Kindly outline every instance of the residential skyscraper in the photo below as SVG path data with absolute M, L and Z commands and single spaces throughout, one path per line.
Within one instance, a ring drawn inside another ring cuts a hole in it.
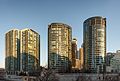
M 106 55 L 106 18 L 104 18 L 99 16 L 95 16 L 97 17 L 92 17 L 87 19 L 87 20 L 84 21 L 83 40 L 84 43 L 83 44 L 84 56 L 84 60 L 85 70 L 89 72 L 103 72 L 104 68 L 103 69 L 105 60 L 104 58 Z
M 76 64 L 76 59 L 78 55 L 77 52 L 77 39 L 75 38 L 73 38 L 72 43 L 72 68 L 75 68 Z
M 6 38 L 5 36 L 6 42 L 6 53 L 5 64 L 5 68 L 7 72 L 7 73 L 11 74 L 15 74 L 17 72 L 32 72 L 34 71 L 39 67 L 40 63 L 40 35 L 38 33 L 31 29 L 26 29 L 20 30 L 14 29 L 6 33 Z
M 20 62 L 21 60 L 20 64 L 21 62 L 20 66 L 21 64 L 20 70 L 23 71 L 31 72 L 37 70 L 40 65 L 40 35 L 38 33 L 31 29 L 26 29 L 28 28 L 21 30 L 20 33 L 20 51 L 21 57 Z
M 48 67 L 49 69 L 53 69 L 57 72 L 66 72 L 70 71 L 72 58 L 71 52 L 72 52 L 71 44 L 72 38 L 72 28 L 69 26 L 65 24 L 61 23 L 53 23 L 49 25 L 48 30 Z
M 20 45 L 19 34 L 19 30 L 18 29 L 14 29 L 9 31 L 5 34 L 5 68 L 7 73 L 10 74 L 14 74 L 18 71 L 20 70 Z
M 80 62 L 79 51 L 77 49 L 77 39 L 75 38 L 73 38 L 72 43 L 72 72 L 78 72 L 80 69 Z

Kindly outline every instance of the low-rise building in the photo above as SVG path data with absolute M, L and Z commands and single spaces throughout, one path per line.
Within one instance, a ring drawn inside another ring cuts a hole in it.
M 110 66 L 110 61 L 114 56 L 116 53 L 110 52 L 108 52 L 105 58 L 106 60 L 106 66 Z
M 117 73 L 115 72 L 120 73 L 120 50 L 118 50 L 115 55 L 111 60 L 110 63 L 110 67 L 112 68 L 111 72 L 113 72 Z

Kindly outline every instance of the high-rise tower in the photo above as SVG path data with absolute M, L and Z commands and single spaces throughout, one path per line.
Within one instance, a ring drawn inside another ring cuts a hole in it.
M 72 35 L 72 31 L 71 27 L 65 24 L 61 23 L 53 23 L 49 25 L 48 30 L 48 67 L 51 69 L 53 69 L 57 72 L 68 72 L 70 70 L 72 57 L 71 52 L 71 47 Z
M 31 29 L 27 29 L 19 30 L 14 29 L 6 33 L 5 37 L 6 41 L 6 53 L 5 64 L 5 68 L 7 72 L 7 73 L 12 74 L 14 74 L 18 72 L 32 72 L 36 70 L 37 70 L 40 65 L 40 35 L 38 33 Z
M 15 29 L 8 31 L 5 35 L 5 55 L 6 53 L 5 58 L 5 68 L 7 73 L 10 74 L 14 74 L 18 71 L 20 70 L 20 43 L 19 34 L 19 30 Z
M 20 70 L 23 71 L 31 72 L 37 70 L 40 65 L 40 35 L 38 33 L 31 29 L 26 29 L 28 28 L 21 30 L 20 33 L 20 51 L 21 57 L 20 62 L 21 60 L 20 64 L 21 62 L 20 66 L 21 64 Z
M 75 68 L 76 64 L 76 59 L 78 55 L 77 52 L 77 39 L 75 38 L 73 38 L 72 43 L 72 68 Z
M 97 17 L 92 17 L 87 19 L 87 20 L 84 21 L 84 26 L 83 30 L 84 28 L 83 35 L 83 40 L 84 44 L 83 42 L 84 57 L 84 67 L 86 71 L 91 72 L 103 72 L 104 68 L 103 69 L 105 60 L 104 58 L 106 55 L 106 18 L 101 17 L 99 16 L 95 16 Z

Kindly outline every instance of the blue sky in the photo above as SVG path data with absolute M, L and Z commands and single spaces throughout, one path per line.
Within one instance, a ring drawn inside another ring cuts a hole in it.
M 47 65 L 47 41 L 47 34 L 48 24 L 52 23 L 53 22 L 60 22 L 65 23 L 71 26 L 72 28 L 72 32 L 74 38 L 75 36 L 78 40 L 78 47 L 80 47 L 82 43 L 83 39 L 83 22 L 88 18 L 94 16 L 102 16 L 107 18 L 107 52 L 115 52 L 115 51 L 120 49 L 120 45 L 119 41 L 120 41 L 119 37 L 120 33 L 120 8 L 119 3 L 120 5 L 120 0 L 0 0 L 0 67 L 4 67 L 5 51 L 5 34 L 7 31 L 15 28 L 20 29 L 26 28 L 31 28 L 39 33 L 41 37 L 41 65 Z

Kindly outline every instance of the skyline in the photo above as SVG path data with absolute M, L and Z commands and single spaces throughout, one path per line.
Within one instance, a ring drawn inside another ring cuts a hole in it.
M 47 58 L 48 50 L 47 52 L 48 47 L 47 43 L 48 43 L 47 39 L 48 39 L 47 35 L 48 27 L 49 24 L 55 22 L 59 22 L 67 24 L 71 26 L 72 28 L 72 32 L 73 38 L 77 38 L 78 42 L 78 47 L 79 49 L 83 41 L 83 23 L 86 19 L 91 17 L 94 16 L 99 16 L 106 17 L 107 25 L 107 52 L 114 52 L 117 50 L 119 50 L 119 40 L 117 36 L 120 34 L 119 29 L 120 31 L 119 25 L 119 21 L 120 17 L 119 12 L 119 5 L 120 1 L 118 0 L 115 1 L 105 0 L 98 1 L 94 0 L 90 1 L 84 0 L 85 1 L 80 0 L 72 1 L 65 0 L 67 1 L 62 0 L 58 1 L 54 0 L 50 1 L 44 0 L 46 1 L 35 0 L 37 1 L 31 0 L 25 0 L 27 1 L 22 0 L 18 1 L 19 0 L 10 0 L 12 1 L 6 0 L 1 0 L 0 3 L 0 13 L 1 11 L 0 18 L 0 29 L 1 27 L 0 34 L 1 34 L 0 39 L 1 39 L 0 44 L 0 67 L 4 67 L 5 51 L 5 33 L 10 30 L 15 28 L 16 29 L 30 28 L 36 31 L 40 34 L 41 42 L 40 41 L 41 46 L 40 51 L 41 49 L 40 57 L 41 55 L 41 61 L 40 61 L 42 65 L 46 65 L 47 63 Z M 43 60 L 46 59 L 45 61 Z

